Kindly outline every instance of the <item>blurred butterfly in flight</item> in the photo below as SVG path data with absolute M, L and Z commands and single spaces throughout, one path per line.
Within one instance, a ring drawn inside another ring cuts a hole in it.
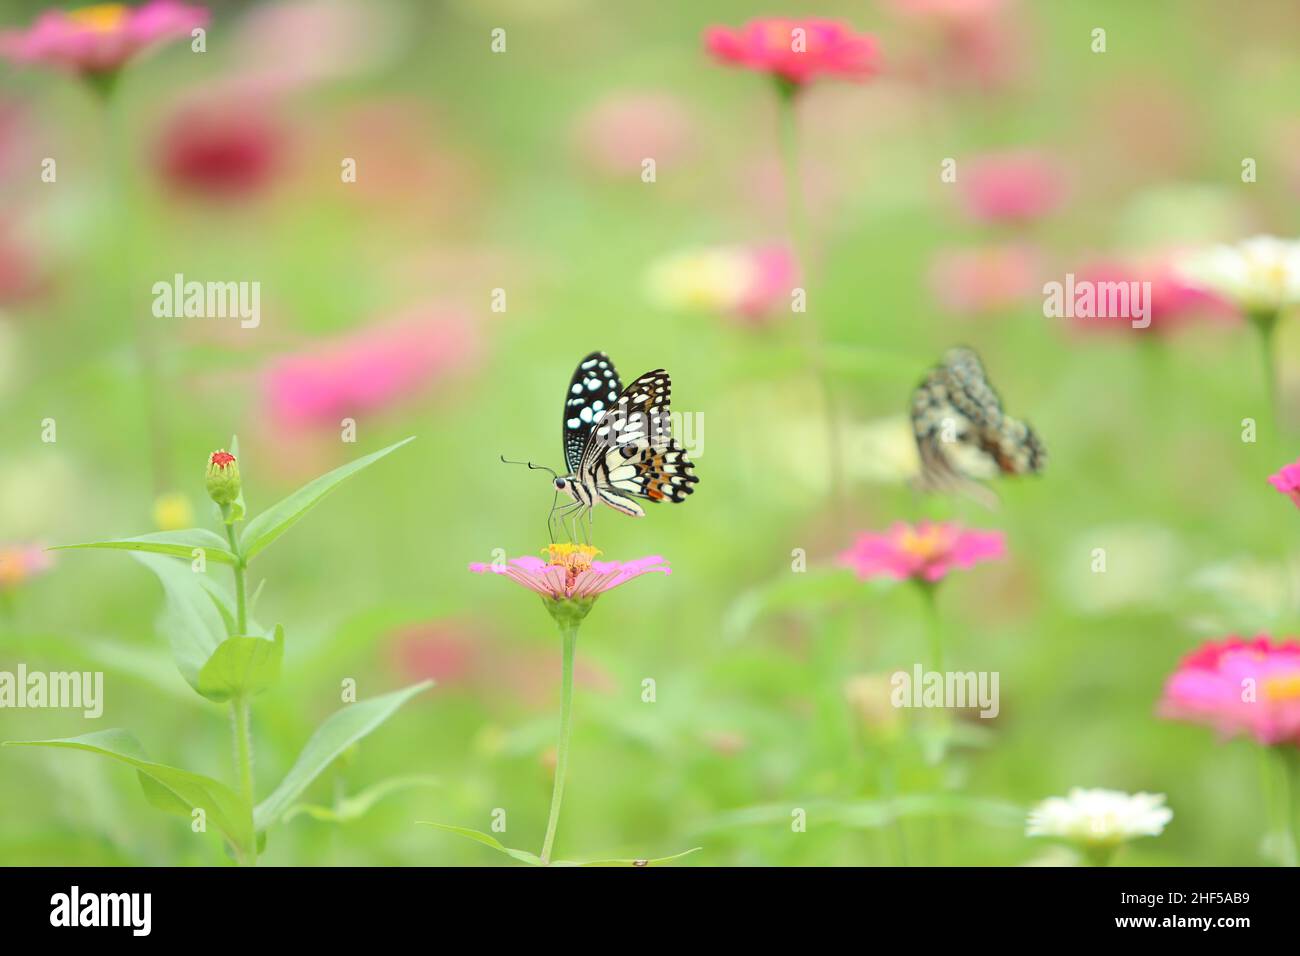
M 566 394 L 562 420 L 564 457 L 568 474 L 559 475 L 552 471 L 557 502 L 561 492 L 572 500 L 562 508 L 553 507 L 548 523 L 553 541 L 567 518 L 575 530 L 582 517 L 588 518 L 588 537 L 591 512 L 600 503 L 629 516 L 642 517 L 646 513 L 638 500 L 680 502 L 693 492 L 698 479 L 684 449 L 672 437 L 669 405 L 671 386 L 669 374 L 661 368 L 644 373 L 624 389 L 613 363 L 604 352 L 592 352 L 580 361 L 571 378 Z
M 928 491 L 965 493 L 989 507 L 996 506 L 997 496 L 978 482 L 1004 475 L 1020 475 L 1041 472 L 1046 464 L 1046 449 L 1029 424 L 1006 415 L 975 351 L 965 347 L 950 349 L 913 392 L 911 418 L 921 461 L 920 489 Z

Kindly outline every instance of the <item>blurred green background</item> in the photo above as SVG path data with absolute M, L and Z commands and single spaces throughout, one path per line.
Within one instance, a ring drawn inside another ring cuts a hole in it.
M 878 37 L 887 69 L 870 84 L 818 83 L 801 98 L 799 126 L 811 240 L 807 312 L 755 323 L 652 301 L 644 277 L 654 261 L 692 247 L 786 241 L 775 95 L 762 77 L 711 63 L 701 32 L 760 13 L 744 3 L 459 2 L 328 6 L 346 28 L 307 53 L 259 20 L 273 5 L 221 3 L 201 56 L 176 43 L 127 68 L 107 110 L 74 77 L 4 65 L 0 141 L 0 236 L 12 280 L 0 310 L 0 543 L 82 541 L 151 531 L 158 492 L 186 494 L 201 526 L 218 527 L 202 486 L 205 456 L 239 434 L 248 506 L 256 513 L 319 472 L 414 433 L 419 439 L 343 486 L 259 561 L 260 618 L 286 627 L 285 679 L 253 704 L 259 796 L 280 778 L 350 676 L 367 697 L 431 676 L 440 684 L 402 709 L 307 794 L 321 806 L 392 777 L 434 776 L 341 825 L 300 816 L 271 833 L 265 864 L 499 864 L 490 849 L 413 825 L 420 818 L 488 830 L 496 807 L 507 810 L 506 844 L 537 851 L 545 827 L 558 706 L 559 638 L 533 595 L 465 565 L 542 549 L 551 494 L 546 477 L 498 462 L 499 454 L 561 466 L 560 405 L 573 364 L 590 349 L 608 350 L 626 380 L 653 367 L 671 370 L 675 409 L 704 416 L 697 494 L 638 520 L 598 513 L 594 541 L 610 559 L 663 554 L 674 573 L 638 580 L 599 601 L 581 632 L 572 763 L 556 850 L 564 859 L 665 855 L 701 845 L 682 865 L 1003 864 L 1069 860 L 1022 830 L 1029 805 L 1078 785 L 1166 793 L 1175 818 L 1162 837 L 1135 842 L 1120 863 L 1259 865 L 1263 807 L 1254 748 L 1155 718 L 1161 685 L 1180 657 L 1206 637 L 1294 627 L 1297 586 L 1290 511 L 1264 478 L 1294 456 L 1300 344 L 1294 323 L 1281 327 L 1283 412 L 1275 430 L 1266 407 L 1255 340 L 1233 321 L 1190 322 L 1174 334 L 1088 333 L 1042 315 L 1041 283 L 1111 253 L 1296 230 L 1300 10 L 1290 3 L 1110 2 L 1000 5 L 995 51 L 964 62 L 946 46 L 945 26 L 882 3 L 782 3 L 780 14 L 837 16 Z M 0 669 L 103 669 L 107 706 L 97 722 L 62 710 L 0 712 L 0 739 L 33 739 L 128 727 L 158 759 L 232 781 L 227 713 L 185 686 L 154 627 L 162 591 L 124 554 L 63 551 L 50 571 L 12 589 L 0 632 Z M 833 563 L 856 533 L 927 516 L 1007 532 L 1007 559 L 953 575 L 939 593 L 952 667 L 1001 673 L 997 720 L 962 719 L 961 744 L 943 776 L 920 760 L 909 715 L 855 708 L 847 684 L 921 661 L 924 624 L 913 588 L 859 583 Z M 0 862 L 15 864 L 212 864 L 225 861 L 218 840 L 149 808 L 129 770 L 80 753 L 0 750 Z M 1011 413 L 1032 421 L 1052 456 L 1043 477 L 1002 482 L 1000 509 L 918 495 L 905 484 L 909 392 L 946 347 L 976 347 Z M 458 346 L 390 397 L 356 399 L 357 443 L 341 442 L 337 414 L 286 421 L 266 383 L 287 356 L 330 354 L 340 376 L 384 373 L 347 364 L 368 331 L 410 314 L 453 333 Z M 1060 207 L 1028 224 L 970 222 L 939 172 L 942 159 L 1028 148 L 1048 154 L 1069 182 Z M 1035 282 L 1007 301 L 969 315 L 943 306 L 930 281 L 936 255 L 1012 242 L 1035 251 Z M 152 283 L 186 278 L 261 282 L 262 325 L 149 316 Z M 852 481 L 842 506 L 827 495 L 821 393 L 808 371 L 799 325 L 812 322 L 824 334 Z M 163 479 L 154 480 L 134 330 L 143 328 L 162 375 Z M 174 155 L 193 107 L 237 129 L 229 152 Z M 26 25 L 40 5 L 4 2 L 0 24 Z M 214 188 L 204 173 L 227 162 L 245 173 Z M 39 181 L 41 158 L 57 159 L 57 183 Z M 654 183 L 640 177 L 643 149 L 658 160 Z M 1258 182 L 1241 182 L 1242 157 L 1258 159 Z M 791 832 L 791 809 L 808 810 L 808 832 Z M 1258 442 L 1242 443 L 1245 417 L 1261 421 Z M 1107 574 L 1089 570 L 1096 547 L 1108 549 Z M 507 52 L 491 53 L 491 29 L 506 29 Z M 357 183 L 340 182 L 343 159 L 357 160 Z M 1095 27 L 1107 30 L 1107 52 L 1089 49 Z M 808 573 L 791 573 L 796 548 L 807 551 Z

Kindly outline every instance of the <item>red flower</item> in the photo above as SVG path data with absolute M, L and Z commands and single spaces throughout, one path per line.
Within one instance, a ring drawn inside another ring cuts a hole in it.
M 224 450 L 219 450 L 212 454 L 210 460 L 210 464 L 218 468 L 224 468 L 236 461 L 235 456 Z
M 705 30 L 705 43 L 709 52 L 721 63 L 772 74 L 797 87 L 822 75 L 854 80 L 865 80 L 877 74 L 881 68 L 876 38 L 869 34 L 858 34 L 840 20 L 761 18 L 750 21 L 740 29 L 717 26 Z
M 221 199 L 252 195 L 270 183 L 281 166 L 285 147 L 285 131 L 270 114 L 247 103 L 230 102 L 191 107 L 177 112 L 164 125 L 158 148 L 157 164 L 164 180 L 177 190 L 189 194 Z

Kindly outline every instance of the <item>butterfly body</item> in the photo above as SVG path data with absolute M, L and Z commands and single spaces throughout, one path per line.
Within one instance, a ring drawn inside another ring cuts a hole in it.
M 1046 449 L 1033 429 L 1026 423 L 1005 414 L 999 396 L 988 381 L 978 355 L 969 348 L 953 348 L 946 353 L 942 362 L 931 370 L 913 393 L 911 416 L 922 468 L 919 484 L 924 491 L 964 492 L 991 506 L 997 497 L 976 482 L 1006 475 L 1041 473 L 1046 463 Z
M 555 488 L 573 502 L 560 518 L 574 511 L 587 514 L 600 503 L 628 516 L 643 517 L 646 512 L 638 500 L 679 502 L 694 491 L 693 485 L 699 481 L 685 452 L 672 436 L 669 404 L 671 389 L 670 375 L 661 368 L 644 373 L 624 389 L 612 362 L 604 352 L 594 352 L 582 359 L 572 376 L 566 396 L 563 425 L 563 442 L 567 474 L 554 477 Z

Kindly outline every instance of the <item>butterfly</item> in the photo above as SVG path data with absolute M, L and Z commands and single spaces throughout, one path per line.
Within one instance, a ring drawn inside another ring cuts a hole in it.
M 1028 424 L 1004 414 L 999 396 L 988 381 L 981 360 L 972 349 L 961 347 L 948 350 L 940 364 L 932 368 L 913 393 L 911 415 L 913 429 L 921 460 L 920 488 L 929 491 L 967 493 L 991 508 L 997 502 L 996 496 L 977 482 L 1004 475 L 1018 475 L 1042 472 L 1046 463 L 1046 450 L 1039 437 Z
M 567 475 L 552 473 L 555 492 L 567 495 L 572 502 L 560 510 L 552 509 L 550 524 L 553 541 L 557 524 L 562 529 L 565 518 L 572 518 L 575 529 L 580 517 L 589 517 L 597 504 L 604 504 L 623 514 L 640 518 L 646 513 L 638 500 L 680 502 L 693 492 L 698 479 L 684 449 L 672 437 L 670 414 L 671 380 L 663 368 L 644 373 L 624 389 L 612 360 L 603 352 L 592 352 L 580 361 L 569 382 L 563 410 L 563 448 Z

